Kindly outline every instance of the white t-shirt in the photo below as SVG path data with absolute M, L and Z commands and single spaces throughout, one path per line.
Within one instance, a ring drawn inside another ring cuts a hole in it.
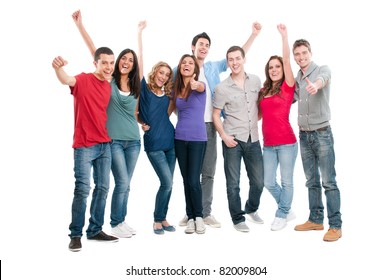
M 199 81 L 200 81 L 205 83 L 206 97 L 206 103 L 204 117 L 205 122 L 211 122 L 213 121 L 212 116 L 213 109 L 212 100 L 212 94 L 208 84 L 208 82 L 205 76 L 204 70 L 204 66 L 200 68 Z

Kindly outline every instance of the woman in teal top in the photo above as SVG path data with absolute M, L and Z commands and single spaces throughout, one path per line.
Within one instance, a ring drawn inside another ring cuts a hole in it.
M 130 184 L 140 152 L 141 146 L 139 127 L 135 113 L 138 100 L 140 93 L 140 84 L 138 60 L 135 51 L 126 49 L 121 52 L 116 61 L 111 83 L 112 89 L 110 101 L 107 110 L 108 117 L 107 126 L 108 132 L 112 140 L 111 150 L 112 152 L 112 172 L 114 179 L 115 185 L 112 196 L 110 222 L 113 234 L 119 237 L 130 237 L 137 232 L 125 223 L 125 218 L 127 214 L 127 207 L 130 188 Z

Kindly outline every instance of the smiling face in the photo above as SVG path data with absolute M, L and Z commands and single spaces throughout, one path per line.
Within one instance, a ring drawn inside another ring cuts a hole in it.
M 154 80 L 155 85 L 159 88 L 162 88 L 170 78 L 171 74 L 171 70 L 169 68 L 165 66 L 160 66 L 155 75 Z
M 312 54 L 309 50 L 305 45 L 300 45 L 293 50 L 294 58 L 296 62 L 301 69 L 302 71 L 306 71 L 306 70 L 309 66 L 311 64 L 312 58 Z
M 244 71 L 245 57 L 244 59 L 243 55 L 240 50 L 236 50 L 227 53 L 227 63 L 232 72 L 233 75 L 237 75 Z
M 102 54 L 100 54 L 98 61 L 94 61 L 94 66 L 95 64 L 96 69 L 95 73 L 96 77 L 102 80 L 110 80 L 112 76 L 112 74 L 114 70 L 114 63 L 115 63 L 114 59 L 114 55 Z
M 199 38 L 194 46 L 192 46 L 192 50 L 197 59 L 200 60 L 204 61 L 208 54 L 209 53 L 210 45 L 209 41 L 205 38 Z
M 134 66 L 134 57 L 131 51 L 127 53 L 125 53 L 120 59 L 118 65 L 118 70 L 119 70 L 121 74 L 125 74 L 127 75 L 130 73 Z
M 276 59 L 271 59 L 268 64 L 268 74 L 273 83 L 276 83 L 280 81 L 283 77 L 283 66 L 280 61 L 279 59 L 275 58 Z
M 187 56 L 181 61 L 180 72 L 184 77 L 191 77 L 195 72 L 195 62 L 193 58 L 189 56 Z

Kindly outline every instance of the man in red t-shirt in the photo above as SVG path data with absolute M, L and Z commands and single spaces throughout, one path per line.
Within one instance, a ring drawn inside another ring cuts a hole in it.
M 116 242 L 118 238 L 105 234 L 102 230 L 106 201 L 109 188 L 111 162 L 110 139 L 106 127 L 107 116 L 106 111 L 109 102 L 111 90 L 109 82 L 114 69 L 114 55 L 111 49 L 104 47 L 96 49 L 94 57 L 95 73 L 84 73 L 74 76 L 70 76 L 62 69 L 68 62 L 59 56 L 53 59 L 52 65 L 58 78 L 61 83 L 70 87 L 74 100 L 74 136 L 73 140 L 74 156 L 74 166 L 75 186 L 72 207 L 72 220 L 69 228 L 71 232 L 69 235 L 71 239 L 69 246 L 70 251 L 80 251 L 82 247 L 81 242 L 82 232 L 85 221 L 85 215 L 90 188 L 91 167 L 93 167 L 93 176 L 95 186 L 91 202 L 89 226 L 86 232 L 87 239 L 97 241 Z

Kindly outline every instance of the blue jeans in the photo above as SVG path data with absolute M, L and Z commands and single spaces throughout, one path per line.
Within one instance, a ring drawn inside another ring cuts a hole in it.
M 83 228 L 85 223 L 85 216 L 87 204 L 87 199 L 91 189 L 90 185 L 91 169 L 93 169 L 93 178 L 95 186 L 93 192 L 90 209 L 90 214 L 89 225 L 86 233 L 88 238 L 94 236 L 100 232 L 104 223 L 104 217 L 107 195 L 108 195 L 110 179 L 111 153 L 110 143 L 104 143 L 85 148 L 74 148 L 74 171 L 75 183 L 74 196 L 72 204 L 72 220 L 69 228 L 71 232 L 68 236 L 72 237 L 81 237 Z
M 203 160 L 206 148 L 206 141 L 191 141 L 175 140 L 175 150 L 183 180 L 184 189 L 186 205 L 186 213 L 189 219 L 194 219 L 197 217 L 203 217 L 202 196 L 202 191 L 200 182 L 200 178 Z
M 264 175 L 264 185 L 269 191 L 279 206 L 274 216 L 281 218 L 286 218 L 291 206 L 293 198 L 293 179 L 295 163 L 298 152 L 298 142 L 293 144 L 290 144 L 274 146 L 264 146 L 263 151 Z M 279 165 L 280 167 L 281 186 L 277 181 L 277 170 Z
M 259 140 L 253 143 L 249 142 L 243 142 L 236 139 L 238 143 L 236 147 L 231 148 L 227 147 L 223 141 L 222 142 L 224 162 L 224 168 L 226 179 L 227 196 L 231 218 L 234 224 L 237 224 L 245 221 L 244 213 L 252 213 L 257 211 L 260 203 L 260 199 L 263 189 L 263 157 Z M 245 210 L 242 210 L 242 207 L 240 195 L 240 181 L 241 159 L 243 158 L 249 181 L 249 185 L 250 187 L 247 201 L 245 205 Z
M 203 217 L 207 217 L 207 216 L 211 215 L 211 207 L 213 199 L 213 190 L 214 178 L 216 169 L 217 157 L 217 135 L 216 130 L 212 122 L 206 123 L 207 136 L 208 140 L 207 142 L 205 154 L 202 167 L 201 176 L 202 201 L 203 209 Z
M 324 208 L 322 200 L 322 186 L 325 192 L 329 224 L 330 228 L 335 228 L 340 229 L 342 224 L 340 209 L 340 192 L 337 185 L 336 179 L 335 164 L 334 141 L 332 132 L 329 126 L 325 131 L 314 131 L 308 132 L 300 131 L 299 137 L 300 139 L 300 148 L 303 167 L 306 178 L 306 186 L 308 190 L 309 207 L 310 211 L 309 221 L 315 223 L 322 224 L 324 217 Z M 321 172 L 321 181 L 320 179 Z
M 149 159 L 160 181 L 160 186 L 156 196 L 154 215 L 154 222 L 161 222 L 165 220 L 167 215 L 168 207 L 172 191 L 173 180 L 173 176 L 175 167 L 176 158 L 175 154 L 175 150 L 173 147 L 171 150 L 165 151 L 160 151 L 146 152 Z
M 113 228 L 124 221 L 127 214 L 127 209 L 130 186 L 130 182 L 133 175 L 138 157 L 140 153 L 141 145 L 140 140 L 129 141 L 119 140 L 113 140 L 111 147 L 112 157 L 112 172 L 114 179 L 115 185 L 112 196 L 111 207 L 110 223 Z

